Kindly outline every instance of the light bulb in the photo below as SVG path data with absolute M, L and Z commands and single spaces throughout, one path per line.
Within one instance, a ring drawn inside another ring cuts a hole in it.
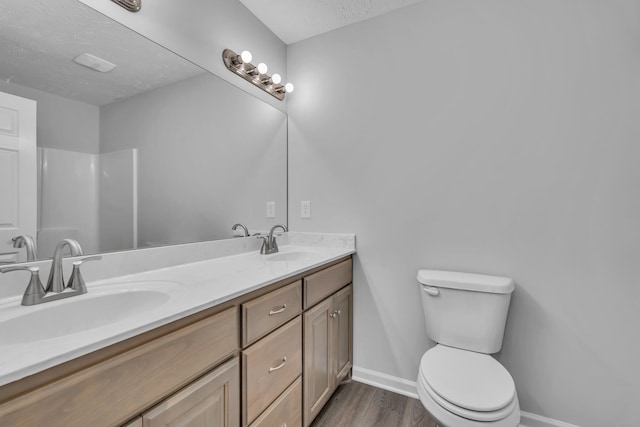
M 276 73 L 277 74 L 273 74 L 271 78 L 273 83 L 276 84 L 280 84 L 281 80 L 282 80 L 280 75 Z
M 291 83 L 286 83 L 285 88 L 286 92 L 289 93 L 293 92 L 294 90 L 294 85 Z
M 251 63 L 252 59 L 252 53 L 246 50 L 242 52 L 240 56 L 243 63 Z
M 266 74 L 268 70 L 268 68 L 266 64 L 264 63 L 259 63 L 257 67 L 259 73 L 262 74 Z

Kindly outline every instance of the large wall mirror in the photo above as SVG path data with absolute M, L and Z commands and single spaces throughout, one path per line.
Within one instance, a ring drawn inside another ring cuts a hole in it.
M 37 150 L 36 165 L 37 192 L 34 196 L 35 230 L 21 231 L 9 220 L 0 218 L 0 262 L 24 262 L 26 249 L 13 249 L 12 235 L 32 233 L 37 243 L 37 259 L 50 258 L 57 241 L 72 237 L 80 242 L 86 254 L 162 245 L 231 238 L 233 223 L 244 222 L 251 231 L 268 230 L 273 224 L 286 224 L 287 115 L 75 0 L 1 0 L 0 5 L 0 91 L 37 102 Z M 23 196 L 9 197 L 11 185 L 5 183 L 0 199 L 0 213 L 16 212 L 9 204 Z M 85 66 L 73 61 L 82 54 L 89 54 Z M 267 216 L 267 202 L 274 202 L 276 214 Z M 94 69 L 108 66 L 107 62 L 116 67 L 103 73 Z

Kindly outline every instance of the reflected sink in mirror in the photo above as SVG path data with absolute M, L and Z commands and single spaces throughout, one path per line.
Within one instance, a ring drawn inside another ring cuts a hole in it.
M 151 281 L 147 282 L 131 282 L 100 286 L 99 290 L 89 289 L 88 293 L 77 297 L 45 303 L 31 307 L 20 307 L 13 316 L 0 322 L 0 334 L 3 344 L 16 344 L 56 338 L 83 332 L 113 324 L 162 306 L 171 300 L 171 294 L 184 288 L 179 284 L 174 282 Z

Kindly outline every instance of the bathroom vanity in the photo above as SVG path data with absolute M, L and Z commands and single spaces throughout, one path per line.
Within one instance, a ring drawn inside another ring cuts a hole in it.
M 269 263 L 264 256 L 240 255 L 234 260 L 220 262 L 238 266 L 251 259 L 258 260 L 262 272 L 269 271 L 270 280 L 260 282 L 257 267 L 239 272 L 214 278 L 213 271 L 220 271 L 202 263 L 176 267 L 182 277 L 191 277 L 190 284 L 175 305 L 180 314 L 170 315 L 129 332 L 129 337 L 43 369 L 36 368 L 29 374 L 0 386 L 0 426 L 143 426 L 148 427 L 172 425 L 197 426 L 308 426 L 352 367 L 352 250 L 333 251 L 330 257 L 313 256 L 311 261 L 305 261 L 304 251 L 287 252 L 285 248 L 277 262 Z M 232 285 L 227 297 L 213 298 L 210 302 L 184 311 L 184 302 L 190 292 L 200 298 L 207 292 L 207 276 L 211 277 L 211 285 L 229 281 Z M 153 276 L 134 278 L 148 280 L 174 274 L 173 269 L 153 271 Z M 249 282 L 244 291 L 234 286 L 244 279 Z

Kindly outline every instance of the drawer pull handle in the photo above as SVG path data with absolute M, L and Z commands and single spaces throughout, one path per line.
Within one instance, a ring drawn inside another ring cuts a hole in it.
M 338 310 L 334 311 L 334 312 L 330 314 L 330 316 L 332 319 L 336 319 L 341 313 L 341 311 L 339 310 Z
M 284 303 L 281 308 L 275 310 L 271 310 L 269 313 L 269 316 L 276 315 L 274 314 L 279 314 L 285 311 L 287 307 L 286 303 L 285 305 Z
M 282 359 L 282 364 L 281 362 L 278 366 L 272 367 L 269 368 L 269 373 L 271 373 L 284 367 L 287 361 L 287 357 L 285 355 Z

